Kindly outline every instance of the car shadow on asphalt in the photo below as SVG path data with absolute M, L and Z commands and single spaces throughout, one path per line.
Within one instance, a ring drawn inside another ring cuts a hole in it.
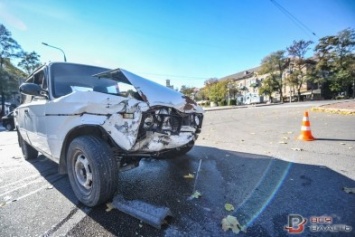
M 316 138 L 316 140 L 329 141 L 333 141 L 348 142 L 354 142 L 355 140 L 355 139 L 343 139 L 339 138 L 341 139 L 327 138 Z
M 142 159 L 138 168 L 118 174 L 119 186 L 117 193 L 130 200 L 140 200 L 156 206 L 169 207 L 173 215 L 169 223 L 159 230 L 143 223 L 115 209 L 107 212 L 105 204 L 92 208 L 88 215 L 75 226 L 67 235 L 72 236 L 236 236 L 231 230 L 222 231 L 221 220 L 229 215 L 234 215 L 247 232 L 242 232 L 237 236 L 289 236 L 284 227 L 288 225 L 288 215 L 296 214 L 308 220 L 304 233 L 308 236 L 313 236 L 320 233 L 312 233 L 308 227 L 310 223 L 310 217 L 319 216 L 331 216 L 333 224 L 343 224 L 355 228 L 355 220 L 352 215 L 355 211 L 355 195 L 347 193 L 342 189 L 355 187 L 355 181 L 327 167 L 289 162 L 268 156 L 226 150 L 210 147 L 196 146 L 188 154 L 178 158 L 162 160 Z M 69 186 L 69 180 L 63 174 L 61 183 L 45 177 L 49 182 L 79 209 L 87 211 L 86 207 L 79 203 Z M 57 167 L 57 164 L 41 156 L 37 160 L 31 162 L 41 173 L 48 168 Z M 234 205 L 234 210 L 228 212 L 225 208 L 226 202 Z M 196 191 L 202 194 L 199 198 L 189 198 Z M 354 236 L 354 232 L 341 234 L 343 236 Z M 332 232 L 322 233 L 322 236 L 331 236 Z M 61 227 L 56 225 L 53 231 Z M 200 171 L 198 168 L 201 162 Z

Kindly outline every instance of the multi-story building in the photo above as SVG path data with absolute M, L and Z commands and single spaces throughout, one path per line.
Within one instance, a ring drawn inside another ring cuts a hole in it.
M 261 74 L 260 72 L 261 66 L 249 69 L 222 78 L 219 80 L 229 80 L 230 82 L 228 85 L 229 88 L 234 88 L 238 90 L 236 98 L 239 103 L 246 104 L 258 103 L 267 102 L 277 102 L 281 101 L 281 96 L 279 92 L 274 92 L 270 98 L 269 96 L 260 94 L 260 87 L 269 74 Z M 306 100 L 321 99 L 321 91 L 319 85 L 308 81 L 304 82 L 300 88 L 301 96 L 301 100 Z M 297 88 L 294 86 L 290 86 L 287 79 L 292 72 L 292 63 L 291 66 L 284 72 L 282 77 L 283 83 L 282 95 L 284 101 L 297 101 Z M 305 71 L 311 68 L 304 68 Z
M 264 101 L 265 97 L 266 96 L 260 95 L 259 90 L 260 86 L 266 75 L 259 75 L 258 72 L 260 69 L 260 67 L 256 67 L 240 72 L 221 78 L 221 80 L 229 80 L 230 82 L 228 85 L 229 89 L 237 89 L 236 98 L 239 104 L 247 104 L 260 103 Z

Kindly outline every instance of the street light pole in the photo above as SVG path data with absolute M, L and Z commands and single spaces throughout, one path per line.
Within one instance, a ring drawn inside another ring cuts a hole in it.
M 64 57 L 64 61 L 66 62 L 67 61 L 66 58 L 64 51 L 60 48 L 50 45 L 46 43 L 42 42 L 43 45 L 54 48 L 59 50 L 63 53 Z

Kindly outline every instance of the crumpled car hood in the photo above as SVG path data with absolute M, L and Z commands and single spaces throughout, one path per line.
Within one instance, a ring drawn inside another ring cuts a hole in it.
M 112 70 L 106 71 L 92 76 L 102 78 L 110 78 L 119 81 L 131 84 L 133 85 L 144 101 L 148 103 L 150 107 L 157 106 L 165 106 L 172 107 L 182 112 L 187 113 L 203 113 L 203 109 L 194 101 L 188 97 L 174 90 L 149 80 L 134 74 L 128 71 L 119 68 Z

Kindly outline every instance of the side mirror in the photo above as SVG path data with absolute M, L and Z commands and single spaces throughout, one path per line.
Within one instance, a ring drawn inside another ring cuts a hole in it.
M 23 83 L 19 88 L 20 93 L 28 95 L 37 96 L 43 96 L 41 92 L 41 90 L 42 90 L 40 86 L 34 83 Z

